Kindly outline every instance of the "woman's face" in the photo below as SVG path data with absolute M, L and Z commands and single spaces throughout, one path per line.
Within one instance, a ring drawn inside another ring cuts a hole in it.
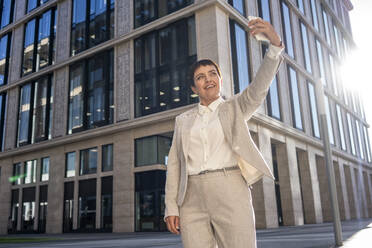
M 194 93 L 199 95 L 200 100 L 201 104 L 207 106 L 216 99 L 220 96 L 220 92 L 222 81 L 221 77 L 219 76 L 216 68 L 212 65 L 207 65 L 205 66 L 200 66 L 194 73 L 194 84 L 196 85 L 191 87 Z

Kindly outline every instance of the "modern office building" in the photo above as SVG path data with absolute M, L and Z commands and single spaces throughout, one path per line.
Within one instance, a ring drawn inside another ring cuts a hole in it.
M 248 123 L 254 140 L 273 170 L 277 181 L 263 179 L 255 184 L 252 191 L 257 228 L 328 222 L 332 219 L 315 88 L 315 84 L 323 84 L 340 213 L 342 220 L 372 217 L 372 162 L 368 128 L 362 102 L 357 93 L 346 88 L 338 69 L 354 45 L 348 13 L 353 7 L 349 0 L 249 0 L 242 1 L 206 0 L 0 0 L 0 233 L 29 232 L 56 233 L 82 231 L 105 231 L 122 232 L 145 231 L 164 231 L 164 191 L 167 157 L 172 140 L 175 116 L 197 105 L 198 99 L 189 89 L 186 76 L 189 65 L 201 58 L 211 58 L 220 65 L 223 76 L 222 92 L 226 98 L 238 93 L 248 86 L 260 64 L 268 46 L 258 42 L 247 33 L 247 16 L 260 16 L 273 24 L 285 43 L 284 61 L 273 82 L 266 100 Z

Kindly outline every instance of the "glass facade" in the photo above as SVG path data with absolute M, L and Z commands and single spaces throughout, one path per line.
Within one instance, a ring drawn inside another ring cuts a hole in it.
M 75 175 L 75 152 L 70 152 L 66 154 L 66 162 L 65 177 L 74 177 Z
M 18 215 L 19 209 L 19 189 L 13 189 L 11 192 L 11 203 L 10 222 L 8 226 L 8 233 L 15 233 L 17 230 Z
M 32 19 L 25 26 L 23 59 L 22 68 L 22 76 L 38 71 L 49 65 L 54 64 L 55 58 L 55 40 L 56 30 L 57 16 L 57 12 L 56 8 L 52 8 L 43 13 L 42 15 Z
M 24 232 L 32 232 L 34 231 L 35 211 L 35 187 L 31 187 L 29 188 L 23 188 L 22 191 L 22 212 L 21 227 L 21 231 Z
M 109 231 L 112 231 L 113 215 L 112 216 L 113 210 L 113 179 L 112 175 L 107 177 L 102 177 L 101 182 L 101 229 Z
M 112 171 L 113 169 L 113 144 L 102 145 L 102 170 L 103 172 L 108 171 Z
M 347 113 L 347 121 L 349 134 L 349 138 L 351 146 L 351 150 L 353 155 L 356 155 L 355 141 L 354 140 L 353 128 L 350 115 L 351 114 Z
M 297 1 L 297 5 L 299 9 L 302 13 L 303 14 L 305 14 L 304 5 L 304 4 L 303 0 L 295 0 Z
M 230 5 L 231 5 L 243 15 L 245 15 L 246 11 L 245 13 L 245 1 L 243 0 L 230 0 L 228 1 Z
M 48 181 L 49 179 L 49 167 L 50 161 L 49 157 L 46 157 L 41 159 L 41 166 L 40 181 Z
M 98 150 L 97 152 L 97 147 L 93 147 L 95 148 L 91 148 L 83 150 L 80 151 L 80 175 L 93 174 L 97 172 L 97 156 Z
M 362 135 L 360 126 L 360 122 L 357 120 L 355 120 L 356 129 L 358 142 L 359 150 L 359 154 L 361 159 L 362 159 L 366 158 L 364 156 L 364 149 L 362 143 Z
M 36 183 L 36 176 L 37 160 L 29 160 L 31 161 L 26 161 L 24 164 L 24 184 Z
M 317 11 L 316 0 L 310 0 L 310 5 L 312 16 L 312 22 L 314 27 L 318 32 L 319 30 L 318 18 Z
M 7 33 L 0 38 L 0 86 L 3 85 L 7 84 L 8 80 L 9 70 L 10 47 L 11 47 L 11 33 Z
M 74 193 L 74 182 L 65 182 L 64 185 L 64 197 L 63 216 L 63 232 L 71 232 L 73 229 L 73 219 Z
M 337 103 L 336 105 L 336 112 L 337 116 L 338 124 L 339 133 L 341 142 L 341 149 L 346 151 L 346 143 L 345 139 L 343 123 L 341 109 L 339 105 Z
M 364 141 L 366 145 L 366 150 L 367 160 L 369 163 L 372 162 L 371 156 L 371 152 L 370 143 L 369 137 L 367 129 L 367 127 L 363 125 Z
M 193 0 L 170 0 L 166 1 L 148 0 L 133 0 L 134 6 L 134 27 L 136 28 L 151 22 L 157 19 L 176 11 L 181 9 L 193 3 Z
M 334 25 L 333 26 L 334 33 L 335 37 L 336 45 L 336 50 L 339 57 L 341 57 L 341 47 L 340 43 L 339 32 L 338 28 Z
M 333 131 L 333 127 L 330 108 L 331 101 L 329 101 L 329 97 L 325 95 L 324 94 L 324 98 L 326 114 L 328 130 L 329 139 L 331 144 L 335 145 L 334 135 Z
M 308 87 L 309 101 L 310 109 L 311 113 L 310 114 L 312 122 L 312 126 L 313 136 L 319 138 L 320 138 L 320 133 L 318 116 L 317 103 L 316 98 L 314 85 L 312 83 L 308 82 Z
M 27 12 L 29 12 L 43 4 L 49 1 L 50 0 L 27 0 Z
M 281 10 L 283 30 L 283 38 L 285 45 L 285 50 L 287 54 L 293 58 L 294 58 L 294 48 L 292 34 L 292 28 L 290 16 L 290 11 L 286 2 L 282 0 L 281 3 Z
M 83 61 L 80 61 L 70 66 L 69 102 L 68 129 L 68 134 L 98 127 L 109 124 L 112 124 L 113 120 L 114 105 L 113 98 L 113 72 L 114 62 L 113 49 L 105 52 L 98 54 L 93 57 Z
M 19 185 L 21 184 L 23 180 L 21 179 L 23 179 L 22 170 L 22 163 L 18 162 L 20 163 L 13 164 L 13 169 L 12 180 L 12 184 L 15 185 Z
M 336 67 L 333 57 L 330 53 L 329 55 L 330 67 L 331 79 L 333 87 L 333 90 L 336 95 L 339 95 L 337 83 L 337 79 L 336 70 L 335 72 Z
M 164 135 L 160 135 L 152 136 L 141 138 L 135 140 L 135 166 L 144 166 L 149 165 L 160 164 L 167 165 L 168 158 L 168 154 L 171 146 L 172 140 L 172 134 L 166 134 Z
M 3 28 L 9 24 L 12 23 L 13 19 L 14 13 L 15 0 L 2 0 L 1 2 L 0 0 L 1 12 L 1 28 Z
M 39 206 L 38 225 L 38 232 L 41 233 L 45 233 L 46 231 L 46 226 L 47 216 L 48 210 L 47 212 L 48 206 L 48 186 L 46 185 L 42 185 L 44 186 L 40 186 L 39 193 Z
M 96 179 L 90 179 L 86 180 L 79 180 L 79 191 L 78 206 L 79 204 L 78 211 L 78 229 L 81 231 L 92 231 L 96 229 Z
M 306 70 L 310 73 L 312 73 L 311 58 L 309 45 L 308 40 L 307 29 L 305 25 L 305 24 L 300 21 L 301 32 L 302 38 L 302 44 L 304 59 L 304 63 Z
M 135 173 L 135 231 L 166 231 L 166 223 L 163 221 L 165 209 L 165 182 L 166 172 L 164 171 L 157 170 L 153 171 Z
M 193 16 L 171 24 L 161 29 L 142 36 L 134 41 L 134 52 L 135 56 L 134 60 L 135 100 L 135 116 L 138 117 L 175 108 L 193 103 L 198 102 L 198 96 L 192 92 L 187 80 L 187 74 L 189 66 L 196 61 L 195 22 Z
M 316 38 L 316 45 L 317 57 L 320 74 L 321 79 L 322 77 L 322 81 L 323 85 L 326 85 L 326 79 L 325 72 L 324 59 L 323 55 L 322 46 L 320 42 Z
M 327 12 L 325 10 L 323 6 L 321 7 L 322 9 L 323 25 L 325 32 L 327 42 L 329 46 L 331 46 L 330 31 L 329 29 L 328 18 Z
M 231 47 L 233 67 L 234 89 L 234 93 L 238 93 L 243 91 L 247 87 L 251 80 L 250 73 L 249 50 L 247 40 L 247 34 L 243 27 L 234 21 L 230 20 Z
M 32 82 L 26 84 L 21 87 L 18 122 L 18 135 L 17 146 L 21 146 L 49 139 L 51 138 L 52 110 L 53 97 L 52 93 L 53 91 L 52 76 L 48 75 Z
M 291 99 L 291 106 L 292 116 L 293 126 L 298 129 L 303 130 L 302 117 L 301 112 L 300 99 L 298 87 L 297 75 L 295 70 L 289 66 L 288 67 L 288 77 Z
M 71 57 L 87 49 L 95 46 L 114 37 L 114 12 L 115 0 L 73 0 L 72 15 L 71 38 Z

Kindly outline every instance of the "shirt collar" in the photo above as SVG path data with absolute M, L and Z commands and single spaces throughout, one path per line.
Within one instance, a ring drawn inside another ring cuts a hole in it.
M 214 112 L 223 101 L 224 103 L 224 100 L 221 96 L 207 106 L 201 105 L 201 103 L 198 104 L 198 110 L 199 114 L 203 115 L 203 114 L 207 113 Z

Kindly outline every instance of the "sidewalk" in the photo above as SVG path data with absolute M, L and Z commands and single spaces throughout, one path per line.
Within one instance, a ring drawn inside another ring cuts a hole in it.
M 142 232 L 140 233 L 93 233 L 63 234 L 25 234 L 0 236 L 0 247 L 37 248 L 51 248 L 55 247 L 62 248 L 66 247 L 93 248 L 153 248 L 181 248 L 183 247 L 179 236 L 164 232 L 160 233 L 151 232 L 147 233 Z M 333 223 L 325 223 L 323 224 L 315 224 L 300 226 L 283 227 L 270 229 L 257 230 L 257 248 L 323 248 L 334 247 Z M 372 247 L 372 219 L 365 219 L 361 220 L 355 220 L 342 222 L 344 244 L 342 248 L 368 248 Z M 1 243 L 1 239 L 7 237 L 20 239 L 25 238 L 57 239 L 48 241 L 25 243 Z

